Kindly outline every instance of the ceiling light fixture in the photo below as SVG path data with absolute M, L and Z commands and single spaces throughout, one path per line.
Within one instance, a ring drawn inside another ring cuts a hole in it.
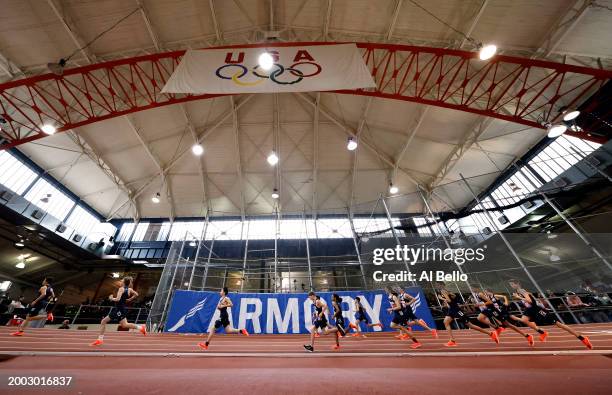
M 41 126 L 41 128 L 42 132 L 48 135 L 52 135 L 56 133 L 57 130 L 55 126 L 50 124 L 45 124 Z
M 24 269 L 25 267 L 25 263 L 23 260 L 19 262 L 14 266 L 19 269 Z
M 567 110 L 563 112 L 563 121 L 571 121 L 575 119 L 580 115 L 580 111 L 578 110 L 573 110 L 569 111 Z
M 191 149 L 192 149 L 192 153 L 197 156 L 201 156 L 204 152 L 204 149 L 202 145 L 198 143 L 197 143 L 193 145 Z
M 267 158 L 267 162 L 271 165 L 273 166 L 276 165 L 279 161 L 279 159 L 277 155 L 273 150 Z
M 160 203 L 160 194 L 158 191 L 151 199 L 153 203 L 157 204 Z
M 350 151 L 354 151 L 357 147 L 358 145 L 356 141 L 351 137 L 348 138 L 347 149 Z
M 25 244 L 23 240 L 20 240 L 14 243 L 14 247 L 18 249 L 23 249 L 25 246 Z
M 389 189 L 389 193 L 392 194 L 397 194 L 399 192 L 399 188 L 391 183 L 390 182 Z
M 267 52 L 263 52 L 259 57 L 258 59 L 258 63 L 260 67 L 264 70 L 270 70 L 274 64 L 274 60 L 271 54 Z
M 280 197 L 279 192 L 277 188 L 274 188 L 271 196 L 274 199 L 278 199 Z
M 556 124 L 552 125 L 549 125 L 547 129 L 549 138 L 555 138 L 560 136 L 566 132 L 567 128 L 567 126 L 562 124 Z
M 482 60 L 487 60 L 491 58 L 496 54 L 497 50 L 497 49 L 496 45 L 492 44 L 482 45 L 484 44 L 479 44 L 478 48 L 479 50 L 479 58 Z

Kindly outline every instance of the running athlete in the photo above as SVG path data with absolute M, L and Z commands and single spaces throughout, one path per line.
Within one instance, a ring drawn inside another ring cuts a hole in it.
M 52 313 L 47 313 L 46 310 L 49 303 L 55 296 L 53 289 L 51 285 L 53 278 L 48 277 L 43 280 L 41 287 L 39 289 L 39 296 L 34 301 L 30 303 L 26 319 L 20 323 L 16 332 L 12 333 L 13 336 L 23 336 L 25 328 L 27 327 L 30 321 L 36 321 L 44 319 L 51 321 L 53 321 L 53 317 Z M 44 314 L 39 314 L 39 312 L 44 310 Z
M 451 323 L 455 320 L 465 324 L 469 328 L 488 335 L 495 343 L 499 344 L 499 338 L 497 332 L 493 330 L 490 332 L 476 325 L 469 321 L 467 316 L 461 309 L 459 305 L 459 299 L 457 295 L 448 291 L 441 285 L 439 297 L 445 304 L 445 312 L 444 325 L 449 335 L 449 340 L 446 344 L 447 347 L 455 347 L 457 344 L 454 338 Z
M 408 326 L 417 325 L 431 332 L 431 333 L 434 338 L 438 338 L 438 334 L 436 329 L 430 328 L 424 320 L 417 317 L 413 310 L 412 305 L 416 300 L 416 298 L 405 292 L 405 290 L 401 287 L 397 286 L 395 291 L 398 291 L 399 295 L 400 302 L 403 307 L 404 317 L 406 318 L 406 322 Z
M 123 284 L 118 290 L 115 298 L 112 294 L 108 298 L 116 304 L 110 311 L 108 315 L 101 320 L 99 338 L 90 344 L 93 346 L 99 346 L 103 344 L 103 339 L 106 328 L 106 324 L 112 321 L 117 321 L 122 328 L 134 329 L 138 329 L 141 334 L 146 335 L 146 329 L 144 325 L 137 326 L 136 324 L 128 323 L 127 318 L 126 304 L 138 297 L 138 293 L 131 288 L 132 278 L 128 276 L 122 280 Z
M 509 284 L 516 292 L 512 295 L 521 302 L 525 308 L 521 317 L 511 316 L 512 318 L 521 322 L 540 333 L 540 340 L 545 342 L 548 333 L 539 328 L 539 325 L 554 325 L 564 330 L 574 336 L 584 344 L 589 349 L 593 348 L 589 338 L 575 331 L 569 326 L 558 321 L 555 316 L 539 305 L 533 294 L 522 288 L 519 280 L 509 280 Z
M 313 325 L 310 330 L 311 334 L 310 339 L 310 344 L 303 345 L 304 349 L 309 352 L 314 352 L 315 335 L 320 328 L 325 335 L 332 333 L 335 333 L 335 341 L 336 343 L 333 347 L 334 351 L 340 348 L 339 339 L 339 329 L 330 326 L 326 317 L 326 313 L 328 312 L 328 307 L 315 293 L 311 291 L 308 295 L 308 297 L 313 303 L 314 308 L 313 319 Z
M 354 307 L 353 309 L 355 313 L 355 323 L 349 323 L 350 327 L 355 330 L 355 333 L 351 336 L 356 337 L 361 336 L 366 338 L 366 334 L 361 334 L 360 322 L 364 322 L 368 328 L 377 326 L 381 328 L 383 327 L 381 323 L 370 323 L 368 319 L 364 308 L 361 302 L 360 297 L 356 296 L 354 300 Z
M 391 289 L 389 287 L 387 290 L 389 303 L 391 307 L 386 310 L 394 315 L 391 322 L 390 327 L 404 333 L 404 335 L 400 338 L 403 340 L 410 338 L 413 343 L 409 346 L 414 349 L 418 348 L 422 346 L 415 337 L 411 335 L 407 327 L 407 323 L 406 318 L 404 314 L 404 310 L 397 293 Z
M 232 302 L 228 296 L 228 287 L 223 287 L 220 292 L 220 299 L 218 303 L 217 308 L 220 312 L 219 319 L 215 321 L 214 327 L 215 328 L 208 333 L 207 341 L 198 343 L 198 347 L 203 350 L 207 350 L 211 340 L 216 331 L 223 327 L 226 334 L 240 333 L 246 336 L 250 336 L 246 329 L 234 329 L 231 325 L 227 308 L 234 306 Z
M 477 287 L 473 287 L 476 299 L 479 304 L 481 311 L 477 319 L 484 324 L 494 328 L 499 336 L 505 328 L 509 328 L 521 335 L 528 341 L 529 346 L 534 347 L 534 340 L 533 336 L 524 332 L 510 322 L 510 316 L 508 308 L 509 303 L 508 298 L 504 295 L 499 295 L 487 290 L 482 290 Z
M 332 306 L 334 310 L 333 317 L 336 323 L 336 327 L 341 337 L 345 337 L 346 335 L 345 322 L 342 311 L 341 307 L 342 299 L 339 295 L 334 293 L 332 296 Z

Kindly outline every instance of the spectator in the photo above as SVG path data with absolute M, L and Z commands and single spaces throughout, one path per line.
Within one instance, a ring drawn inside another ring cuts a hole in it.
M 16 309 L 21 309 L 25 308 L 24 303 L 23 305 L 24 300 L 24 296 L 20 296 L 18 300 L 14 300 L 9 304 L 8 308 L 7 313 L 11 313 Z
M 58 329 L 70 329 L 69 322 L 69 320 L 65 320 L 61 323 L 63 324 L 59 326 Z

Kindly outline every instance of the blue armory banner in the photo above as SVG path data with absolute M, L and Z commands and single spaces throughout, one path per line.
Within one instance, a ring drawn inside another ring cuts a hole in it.
M 246 328 L 250 333 L 275 334 L 307 334 L 312 324 L 312 303 L 306 293 L 229 293 L 229 297 L 233 303 L 233 307 L 228 309 L 232 326 L 236 328 Z M 214 327 L 214 323 L 219 317 L 219 312 L 216 308 L 220 298 L 218 292 L 177 290 L 174 294 L 165 327 L 165 332 L 186 333 L 206 333 Z M 390 324 L 392 315 L 386 311 L 390 307 L 387 294 L 382 290 L 372 291 L 352 291 L 336 292 L 343 300 L 341 307 L 346 321 L 355 322 L 354 297 L 359 296 L 370 323 L 382 322 L 384 331 L 391 331 Z M 420 287 L 409 287 L 406 292 L 417 299 L 413 304 L 413 311 L 431 327 L 435 327 L 426 299 Z M 321 292 L 317 294 L 328 304 L 331 313 L 332 308 L 331 299 L 332 292 Z M 380 327 L 366 328 L 365 323 L 361 323 L 362 331 L 381 331 Z M 333 326 L 336 322 L 328 318 Z M 422 329 L 416 325 L 414 329 Z

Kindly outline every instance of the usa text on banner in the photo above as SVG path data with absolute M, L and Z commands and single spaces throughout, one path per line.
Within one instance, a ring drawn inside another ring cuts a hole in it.
M 217 94 L 326 91 L 344 89 L 373 88 L 375 83 L 355 44 L 334 44 L 297 47 L 237 48 L 190 50 L 186 52 L 178 66 L 162 90 L 163 93 Z M 265 51 L 273 57 L 274 63 L 269 70 L 264 70 L 259 64 L 259 57 Z
M 233 308 L 227 308 L 233 328 L 246 328 L 250 333 L 285 334 L 307 333 L 312 323 L 312 303 L 305 293 L 282 294 L 246 293 L 233 293 L 229 295 L 233 303 Z M 166 331 L 180 333 L 203 333 L 213 329 L 214 323 L 219 317 L 219 312 L 216 307 L 220 297 L 216 292 L 183 291 L 179 290 L 174 294 L 166 325 Z M 376 291 L 351 291 L 337 292 L 343 299 L 341 306 L 346 321 L 355 323 L 355 314 L 353 310 L 355 296 L 359 296 L 367 317 L 371 323 L 381 322 L 386 330 L 390 330 L 389 326 L 392 316 L 387 311 L 389 304 L 386 293 L 380 289 Z M 430 327 L 434 325 L 424 294 L 420 287 L 409 287 L 406 292 L 416 298 L 412 306 L 413 310 L 418 317 L 424 319 Z M 320 292 L 318 295 L 331 307 L 331 292 Z M 329 319 L 330 324 L 334 326 L 335 320 Z M 376 326 L 373 331 L 381 331 Z

